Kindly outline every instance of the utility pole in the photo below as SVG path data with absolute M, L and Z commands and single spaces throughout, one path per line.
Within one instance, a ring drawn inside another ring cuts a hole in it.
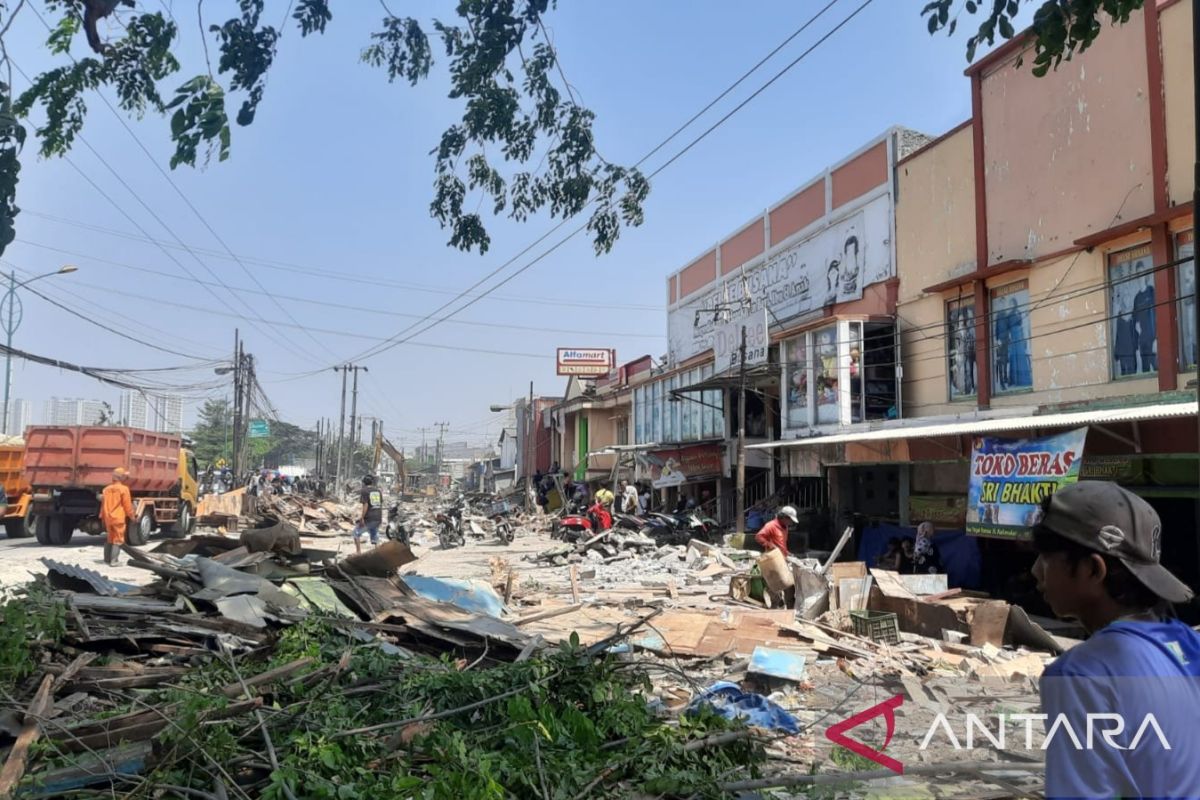
M 242 372 L 242 362 L 239 330 L 235 328 L 234 367 L 234 392 L 232 445 L 231 462 L 234 481 L 239 483 L 242 479 L 240 459 L 240 447 L 242 412 L 242 397 L 244 390 Z
M 245 451 L 248 445 L 248 428 L 253 397 L 253 390 L 257 383 L 254 364 L 254 355 L 244 353 L 244 341 L 241 345 L 242 352 L 241 356 L 244 370 L 243 385 L 243 400 L 244 406 L 242 416 L 242 428 L 240 432 L 240 440 L 242 451 L 239 455 L 240 460 L 245 463 Z M 256 463 L 255 468 L 259 467 Z
M 741 329 L 739 353 L 740 366 L 739 375 L 739 398 L 738 421 L 736 497 L 735 509 L 737 518 L 735 531 L 740 534 L 745 534 L 745 448 L 746 386 L 746 342 L 747 334 L 746 325 L 742 324 Z
M 439 430 L 439 434 L 436 447 L 435 475 L 439 476 L 438 479 L 440 484 L 440 477 L 441 473 L 443 449 L 444 434 L 449 423 L 445 422 L 435 423 Z
M 322 470 L 322 450 L 323 446 L 322 431 L 322 421 L 319 417 L 316 424 L 316 440 L 314 464 L 315 470 L 319 478 Z
M 526 414 L 526 440 L 523 457 L 526 461 L 525 468 L 525 501 L 526 511 L 530 513 L 533 511 L 532 484 L 532 469 L 534 457 L 530 457 L 531 449 L 531 444 L 535 428 L 533 406 L 534 398 L 533 394 L 534 384 L 531 380 Z
M 349 365 L 345 368 L 353 373 L 350 427 L 350 443 L 347 454 L 347 474 L 351 471 L 354 463 L 353 459 L 356 448 L 360 443 L 360 432 L 358 428 L 360 421 L 357 415 L 358 371 L 369 371 L 366 366 Z
M 339 423 L 339 430 L 337 438 L 334 492 L 334 496 L 339 496 L 342 485 L 342 476 L 343 450 L 345 429 L 346 381 L 348 366 L 333 367 L 334 372 L 342 372 L 342 381 Z

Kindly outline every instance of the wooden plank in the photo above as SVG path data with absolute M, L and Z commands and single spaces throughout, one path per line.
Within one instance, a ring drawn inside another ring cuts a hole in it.
M 289 663 L 248 678 L 244 682 L 245 687 L 253 687 L 290 677 L 314 662 L 313 657 L 303 657 Z M 227 685 L 220 690 L 223 695 L 231 698 L 243 693 L 243 682 L 239 681 Z
M 57 691 L 68 682 L 88 664 L 99 656 L 93 652 L 84 652 L 75 658 L 54 681 L 53 691 Z
M 0 773 L 0 798 L 9 798 L 25 772 L 29 749 L 41 735 L 41 719 L 46 716 L 52 701 L 52 689 L 54 685 L 54 676 L 46 674 L 43 678 L 38 690 L 28 708 L 22 729 Z
M 574 612 L 583 608 L 584 604 L 581 603 L 540 612 L 524 617 L 518 619 L 512 624 L 519 626 L 529 623 Z
M 577 565 L 571 564 L 569 575 L 571 585 L 572 603 L 576 605 L 580 605 L 580 586 L 579 582 L 578 569 Z

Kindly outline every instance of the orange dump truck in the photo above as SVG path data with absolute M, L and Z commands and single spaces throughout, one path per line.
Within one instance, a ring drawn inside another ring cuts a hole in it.
M 7 443 L 0 443 L 0 484 L 4 489 L 6 504 L 2 519 L 8 537 L 14 538 L 26 537 L 33 534 L 30 487 L 23 474 L 24 446 L 20 439 L 14 439 Z
M 134 517 L 129 524 L 125 540 L 132 545 L 143 545 L 156 528 L 180 537 L 188 533 L 194 524 L 197 498 L 197 467 L 193 453 L 183 447 L 181 436 L 124 427 L 90 426 L 30 426 L 25 433 L 24 476 L 31 487 L 35 533 L 40 544 L 61 545 L 68 543 L 76 529 L 92 535 L 105 532 L 99 516 L 101 494 L 117 466 L 130 470 L 129 486 L 134 503 Z

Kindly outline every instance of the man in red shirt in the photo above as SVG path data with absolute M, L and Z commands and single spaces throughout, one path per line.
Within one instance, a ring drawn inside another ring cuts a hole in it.
M 775 518 L 764 525 L 755 536 L 755 541 L 762 547 L 764 552 L 768 552 L 773 549 L 778 549 L 786 559 L 789 554 L 787 545 L 788 529 L 788 522 L 798 525 L 798 517 L 796 509 L 791 506 L 784 506 L 777 513 Z

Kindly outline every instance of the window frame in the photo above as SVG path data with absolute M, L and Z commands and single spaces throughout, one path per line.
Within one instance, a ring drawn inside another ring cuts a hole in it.
M 1194 228 L 1177 231 L 1172 237 L 1172 244 L 1175 260 L 1181 262 L 1176 265 L 1177 320 L 1178 351 L 1176 355 L 1178 367 L 1182 372 L 1191 372 L 1197 369 L 1196 359 L 1191 359 L 1184 353 L 1185 333 L 1185 326 L 1189 321 L 1193 329 L 1193 353 L 1200 351 L 1200 331 L 1196 330 L 1195 309 L 1195 256 L 1194 252 L 1195 244 Z M 1193 283 L 1192 298 L 1183 297 L 1184 291 L 1183 276 L 1190 273 Z M 1192 254 L 1187 261 L 1182 261 L 1181 248 L 1189 245 L 1192 249 Z M 1193 304 L 1189 312 L 1187 303 Z
M 988 328 L 989 375 L 992 396 L 1010 396 L 1035 391 L 1035 382 L 1033 378 L 1031 343 L 1033 339 L 1031 313 L 1032 309 L 1028 278 L 1026 277 L 988 288 L 989 311 Z M 995 336 L 997 316 L 996 309 L 996 301 L 1005 295 L 998 293 L 1007 291 L 1012 295 L 1023 290 L 1027 296 L 1023 316 L 1029 326 L 1029 335 L 1025 338 L 1026 346 L 1026 356 L 1029 360 L 1030 381 L 1028 385 L 1015 388 L 999 389 L 1000 380 L 996 371 Z M 1022 289 L 1011 290 L 1011 287 L 1023 285 Z
M 978 364 L 975 365 L 975 379 L 973 384 L 974 392 L 957 394 L 953 390 L 953 359 L 956 352 L 951 350 L 951 345 L 954 340 L 954 332 L 951 320 L 952 311 L 955 312 L 970 309 L 972 313 L 970 324 L 973 332 L 976 325 L 975 313 L 975 297 L 973 293 L 971 295 L 946 300 L 943 304 L 946 341 L 946 372 L 947 398 L 948 402 L 964 402 L 978 399 Z

